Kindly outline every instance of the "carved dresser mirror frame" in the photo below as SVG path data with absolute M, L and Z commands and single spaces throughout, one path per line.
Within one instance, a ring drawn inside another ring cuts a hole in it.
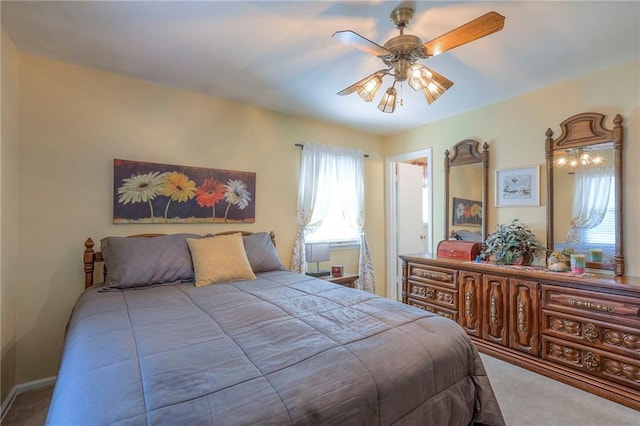
M 453 210 L 450 205 L 450 171 L 451 167 L 480 163 L 482 167 L 482 175 L 483 177 L 481 185 L 482 195 L 481 199 L 482 205 L 482 216 L 481 232 L 482 240 L 480 243 L 482 247 L 487 238 L 488 198 L 489 145 L 485 141 L 482 146 L 482 151 L 479 150 L 480 142 L 472 139 L 465 139 L 454 145 L 451 151 L 447 150 L 445 152 L 444 166 L 445 176 L 445 239 L 450 238 L 450 224 L 451 219 L 450 214 Z
M 615 253 L 612 262 L 587 262 L 585 267 L 593 269 L 611 270 L 618 276 L 624 275 L 623 234 L 623 164 L 622 160 L 623 138 L 622 118 L 620 114 L 616 114 L 613 120 L 614 125 L 611 131 L 603 126 L 605 115 L 592 112 L 587 112 L 574 115 L 560 123 L 561 133 L 557 139 L 552 139 L 553 131 L 549 128 L 546 132 L 546 149 L 545 154 L 546 160 L 547 188 L 547 253 L 550 254 L 554 248 L 554 152 L 602 144 L 613 144 L 614 156 L 615 202 Z

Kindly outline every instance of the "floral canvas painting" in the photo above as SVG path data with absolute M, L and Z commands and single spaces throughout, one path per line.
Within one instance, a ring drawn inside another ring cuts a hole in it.
M 453 218 L 452 225 L 469 225 L 482 226 L 482 202 L 453 197 Z
M 256 177 L 255 173 L 249 172 L 225 170 L 114 159 L 113 223 L 255 223 L 255 197 Z

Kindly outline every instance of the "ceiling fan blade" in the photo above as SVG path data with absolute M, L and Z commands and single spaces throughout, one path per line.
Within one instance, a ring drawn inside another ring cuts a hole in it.
M 345 30 L 343 31 L 338 31 L 333 34 L 332 38 L 342 43 L 378 57 L 381 57 L 393 54 L 383 47 L 374 42 L 373 42 L 350 30 Z
M 424 53 L 428 56 L 433 56 L 470 42 L 499 31 L 503 29 L 505 17 L 497 13 L 492 11 L 473 20 L 428 42 L 423 45 Z
M 357 86 L 363 83 L 368 79 L 375 75 L 377 75 L 381 77 L 389 72 L 387 71 L 389 70 L 380 70 L 368 75 L 359 81 L 351 85 L 337 93 L 337 95 L 341 96 L 348 95 L 356 91 Z

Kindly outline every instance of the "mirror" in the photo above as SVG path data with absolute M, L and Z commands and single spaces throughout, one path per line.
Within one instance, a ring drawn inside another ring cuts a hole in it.
M 560 124 L 561 135 L 555 140 L 551 128 L 546 133 L 547 211 L 547 252 L 562 251 L 585 255 L 587 268 L 613 271 L 617 275 L 624 275 L 622 205 L 622 159 L 623 139 L 622 118 L 619 114 L 614 117 L 612 131 L 604 127 L 604 115 L 597 113 L 583 113 L 572 116 Z
M 479 242 L 483 244 L 487 237 L 487 208 L 488 162 L 488 144 L 484 142 L 481 153 L 479 149 L 480 142 L 470 139 L 459 141 L 450 151 L 445 150 L 445 238 L 451 238 Z

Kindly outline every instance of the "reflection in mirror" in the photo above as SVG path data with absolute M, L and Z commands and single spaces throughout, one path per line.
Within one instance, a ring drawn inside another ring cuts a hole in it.
M 479 141 L 467 139 L 458 143 L 453 147 L 451 152 L 445 151 L 445 237 L 483 243 L 486 239 L 486 229 L 487 213 L 485 208 L 487 200 L 488 152 L 488 143 L 484 143 L 482 152 L 479 151 Z
M 548 226 L 547 245 L 549 254 L 565 253 L 584 254 L 587 260 L 587 268 L 612 270 L 618 275 L 622 275 L 624 270 L 624 260 L 622 252 L 621 193 L 620 189 L 622 137 L 621 124 L 622 120 L 619 114 L 614 121 L 616 128 L 610 131 L 602 127 L 603 115 L 594 113 L 577 114 L 561 123 L 562 135 L 553 141 L 551 129 L 547 130 L 547 198 Z

